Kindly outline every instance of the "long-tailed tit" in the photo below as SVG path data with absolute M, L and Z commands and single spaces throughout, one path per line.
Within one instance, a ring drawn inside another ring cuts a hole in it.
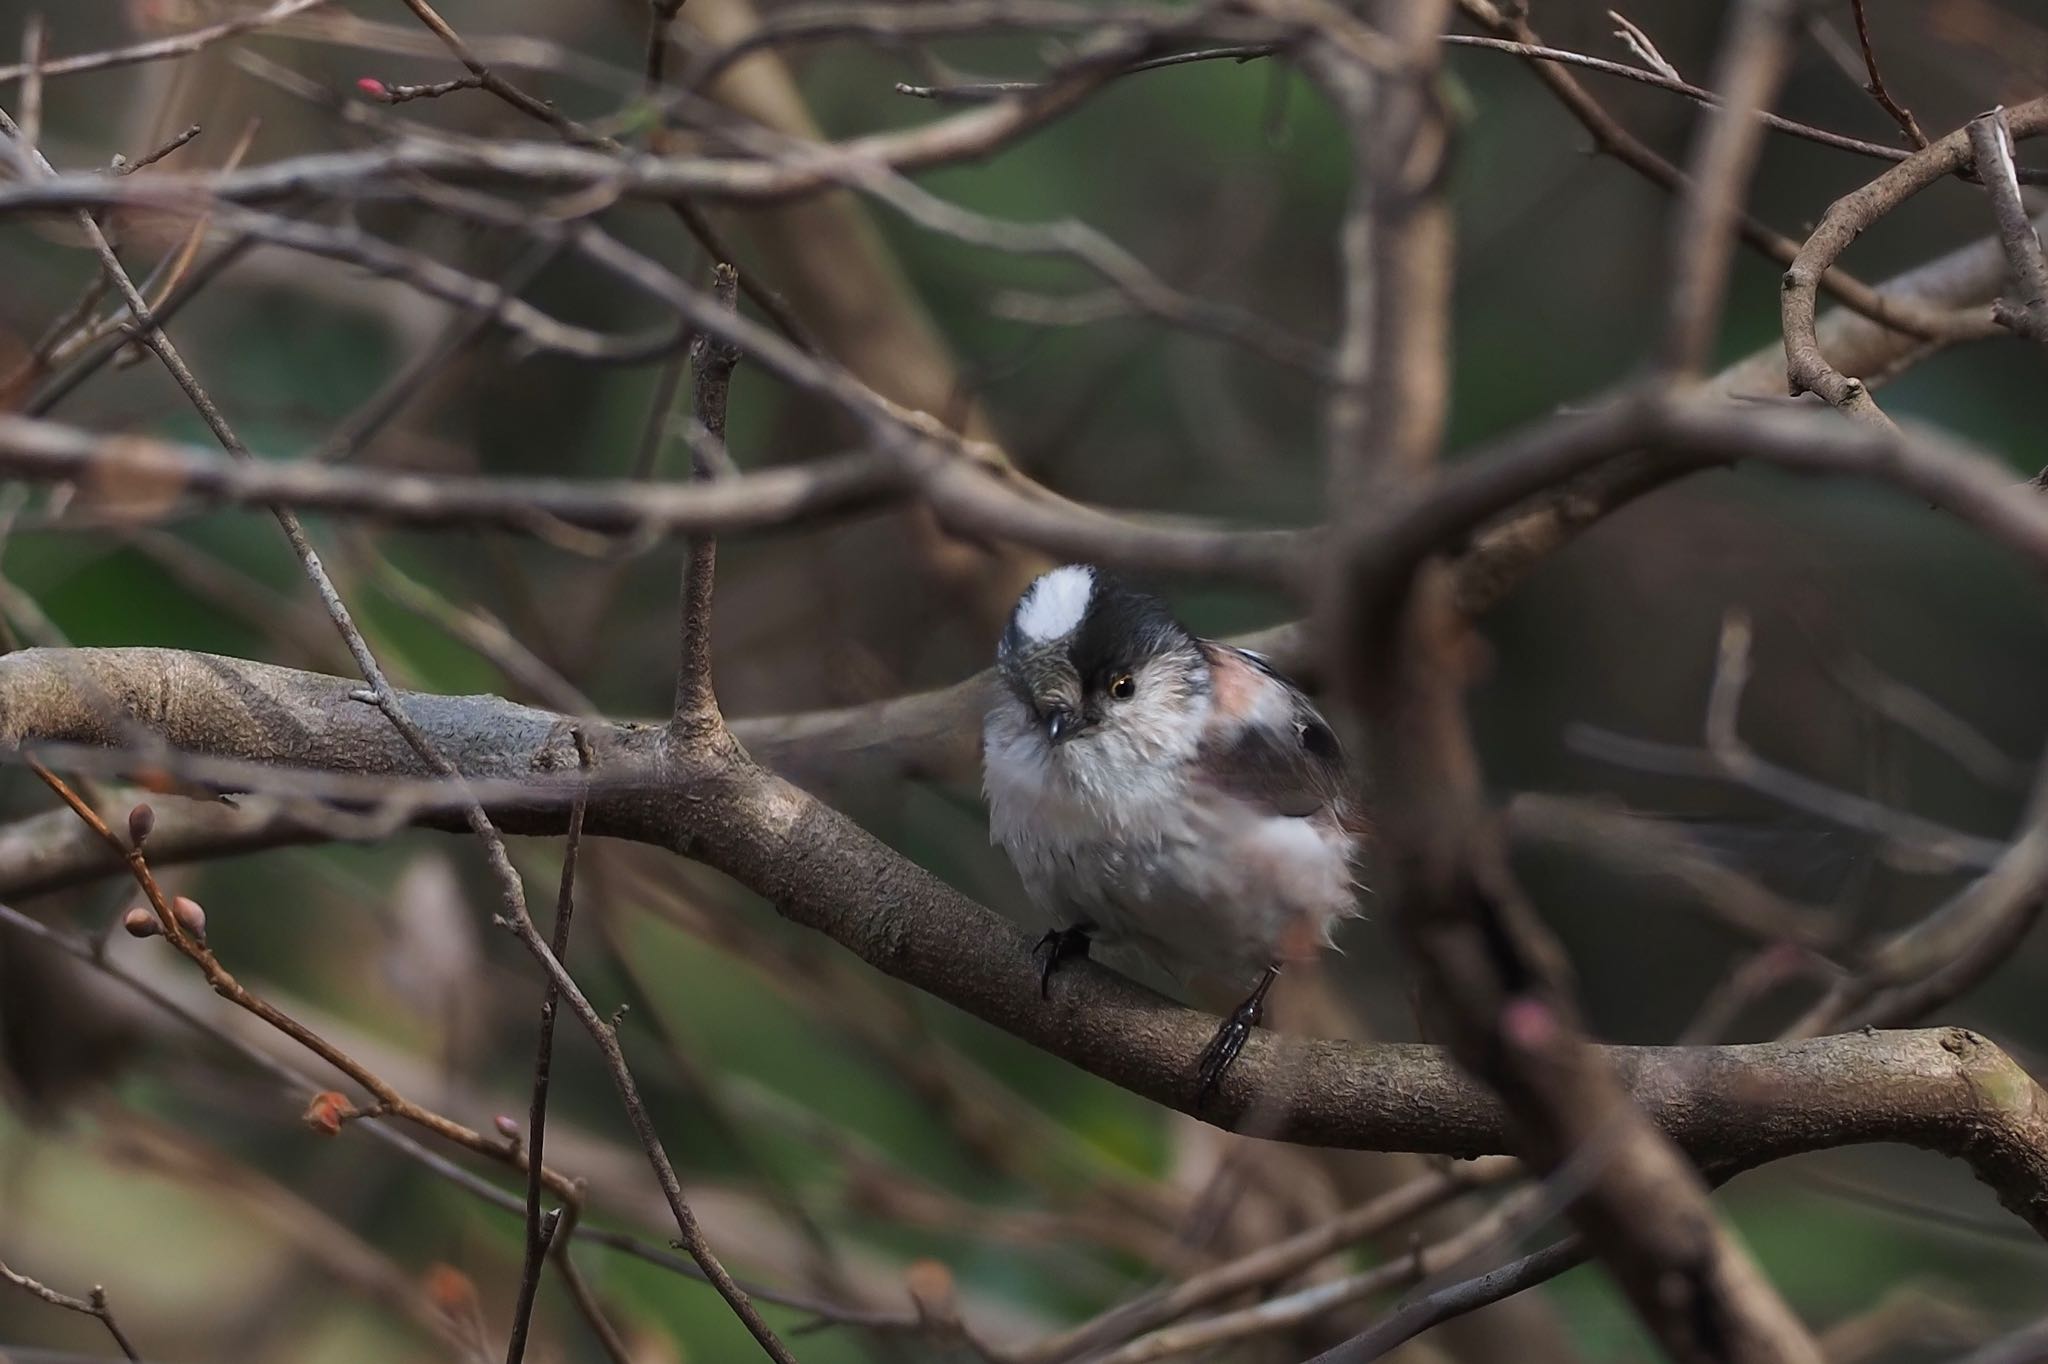
M 1039 577 L 1018 601 L 998 648 L 998 686 L 984 725 L 984 789 L 990 806 L 992 839 L 1006 850 L 1033 901 L 1056 925 L 1041 941 L 1043 993 L 1062 960 L 1088 953 L 1091 943 L 1133 946 L 1182 982 L 1227 985 L 1251 993 L 1219 1030 L 1198 1066 L 1200 1092 L 1206 1096 L 1242 1048 L 1282 963 L 1309 959 L 1327 945 L 1336 922 L 1356 913 L 1353 875 L 1359 839 L 1343 754 L 1331 729 L 1307 698 L 1257 654 L 1197 637 L 1180 625 L 1164 604 L 1087 565 L 1067 565 Z

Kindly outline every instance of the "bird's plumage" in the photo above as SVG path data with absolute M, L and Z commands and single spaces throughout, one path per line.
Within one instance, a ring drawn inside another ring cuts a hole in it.
M 1104 944 L 1133 946 L 1176 976 L 1245 986 L 1271 963 L 1305 959 L 1324 947 L 1337 920 L 1356 912 L 1353 866 L 1358 848 L 1346 764 L 1333 732 L 1310 701 L 1260 656 L 1193 636 L 1160 602 L 1089 566 L 1069 565 L 1042 578 L 1022 596 L 997 653 L 1000 681 L 984 726 L 984 788 L 990 804 L 992 837 L 1007 851 L 1034 902 L 1058 928 L 1081 927 Z

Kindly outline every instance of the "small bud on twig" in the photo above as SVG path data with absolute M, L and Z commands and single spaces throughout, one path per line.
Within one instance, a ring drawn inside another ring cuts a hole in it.
M 141 848 L 153 830 L 156 818 L 153 808 L 145 801 L 133 806 L 128 814 L 128 828 L 132 847 Z
M 315 1094 L 302 1114 L 301 1121 L 314 1131 L 330 1136 L 338 1135 L 344 1122 L 359 1115 L 345 1095 L 329 1089 Z
M 517 1140 L 521 1135 L 521 1126 L 517 1119 L 509 1115 L 499 1113 L 494 1120 L 495 1129 L 503 1136 L 512 1140 Z
M 178 896 L 172 900 L 172 911 L 179 924 L 194 940 L 203 945 L 206 940 L 206 915 L 202 907 L 190 897 Z
M 140 939 L 161 934 L 161 926 L 154 913 L 148 907 L 136 906 L 126 911 L 121 920 L 122 927 L 130 936 Z

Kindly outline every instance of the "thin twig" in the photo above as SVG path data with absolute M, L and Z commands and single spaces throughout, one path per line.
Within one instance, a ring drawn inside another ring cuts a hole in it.
M 560 997 L 559 985 L 551 974 L 544 985 L 528 1124 L 525 1135 L 529 1174 L 526 1191 L 526 1250 L 505 1364 L 522 1364 L 531 1314 L 547 1255 L 563 1213 L 561 1208 L 542 1214 L 543 1185 L 538 1173 L 543 1158 L 556 1014 Z M 588 801 L 587 783 L 579 787 L 570 813 L 550 946 L 557 961 L 566 960 L 574 903 L 574 881 Z M 593 760 L 589 744 L 580 728 L 572 734 L 579 758 L 579 768 L 587 778 Z
M 145 979 L 111 961 L 97 944 L 55 929 L 0 902 L 0 927 L 52 946 L 119 984 L 195 1033 L 213 1040 L 279 1082 L 295 1099 L 321 1087 L 317 1080 L 249 1042 L 244 1036 L 192 1011 Z M 350 1123 L 418 1165 L 489 1206 L 514 1215 L 523 1215 L 523 1200 L 417 1142 L 383 1116 L 365 1113 Z M 766 1286 L 750 1286 L 750 1295 L 827 1323 L 877 1330 L 906 1329 L 916 1323 L 903 1313 L 859 1309 Z M 558 1234 L 557 1258 L 570 1241 L 580 1241 L 620 1253 L 692 1281 L 707 1282 L 701 1268 L 687 1259 L 667 1252 L 627 1233 L 578 1223 Z M 517 1166 L 519 1154 L 503 1144 L 482 1153 Z
M 1910 111 L 1896 101 L 1885 85 L 1874 48 L 1864 0 L 1851 0 L 1852 9 L 1861 53 L 1868 78 L 1866 89 L 1881 107 L 1899 126 L 1914 149 L 1926 147 L 1928 140 Z
M 1538 1285 L 1587 1260 L 1589 1251 L 1574 1235 L 1498 1268 L 1431 1292 L 1404 1305 L 1357 1336 L 1315 1357 L 1309 1364 L 1368 1364 L 1442 1322 L 1478 1309 Z
M 202 125 L 192 124 L 142 156 L 132 160 L 117 155 L 109 168 L 117 175 L 128 175 L 158 162 L 196 138 L 203 132 Z
M 1615 34 L 1645 64 L 1669 80 L 1681 82 L 1682 78 L 1676 67 L 1664 57 L 1646 31 L 1616 10 L 1608 10 L 1608 17 L 1619 26 Z
M 679 660 L 671 723 L 678 735 L 700 735 L 718 727 L 717 704 L 712 684 L 711 637 L 716 555 L 716 539 L 708 533 L 691 538 L 683 576 Z M 725 444 L 729 386 L 741 353 L 734 345 L 706 334 L 698 337 L 692 349 L 695 370 L 694 417 L 702 431 L 702 441 L 693 442 L 691 481 L 707 483 L 718 477 Z M 730 311 L 737 307 L 738 275 L 732 264 L 721 262 L 714 265 L 713 290 L 721 306 Z
M 95 1284 L 88 1298 L 82 1299 L 58 1292 L 27 1276 L 22 1275 L 0 1262 L 0 1278 L 28 1292 L 54 1306 L 95 1318 L 105 1327 L 126 1359 L 137 1362 L 141 1357 L 115 1320 L 104 1288 Z
M 476 80 L 479 86 L 515 109 L 551 127 L 570 145 L 597 148 L 617 155 L 626 150 L 617 140 L 598 134 L 562 114 L 555 106 L 526 92 L 493 70 L 426 0 L 402 0 Z M 737 259 L 697 206 L 679 196 L 669 200 L 669 207 L 707 254 L 714 260 L 731 261 Z M 771 291 L 751 282 L 746 285 L 747 296 L 785 337 L 805 349 L 813 349 L 787 305 Z
M 44 77 L 79 74 L 189 55 L 222 40 L 275 25 L 324 4 L 329 0 L 280 0 L 267 9 L 235 17 L 216 24 L 127 47 L 50 60 L 43 64 Z M 26 65 L 0 67 L 0 83 L 27 78 Z

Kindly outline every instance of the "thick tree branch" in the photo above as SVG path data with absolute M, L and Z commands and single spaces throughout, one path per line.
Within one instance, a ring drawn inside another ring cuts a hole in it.
M 672 762 L 659 725 L 591 725 L 596 764 L 585 827 L 590 834 L 642 841 L 700 858 L 766 898 L 786 917 L 826 934 L 875 967 L 1136 1094 L 1194 1113 L 1193 1065 L 1213 1031 L 1213 1021 L 1092 964 L 1072 964 L 1073 983 L 1049 1003 L 1041 998 L 1026 934 L 893 852 L 838 813 L 740 757 L 698 771 Z M 2017 1213 L 2048 1238 L 2048 1096 L 1993 1043 L 1961 1029 L 1937 1029 L 1719 1048 L 1608 1048 L 1604 1054 L 1640 1105 L 1693 1160 L 1717 1170 L 1741 1169 L 1802 1152 L 1864 1142 L 1903 1142 L 1961 1159 Z M 184 750 L 321 770 L 417 778 L 426 768 L 349 680 L 169 649 L 27 650 L 0 658 L 0 741 L 59 739 L 119 748 L 142 732 Z M 1273 1139 L 1350 1148 L 1478 1156 L 1512 1149 L 1503 1111 L 1435 1046 L 1282 1039 L 1258 1034 L 1201 1117 L 1229 1127 L 1250 1119 Z M 485 792 L 498 780 L 531 783 L 531 795 L 489 802 L 508 832 L 557 836 L 567 829 L 578 770 L 570 720 L 491 697 L 404 696 L 405 707 L 436 746 Z M 421 822 L 463 828 L 460 814 L 444 811 Z

